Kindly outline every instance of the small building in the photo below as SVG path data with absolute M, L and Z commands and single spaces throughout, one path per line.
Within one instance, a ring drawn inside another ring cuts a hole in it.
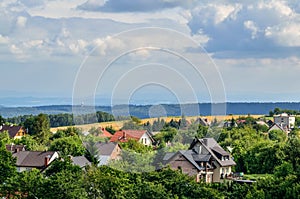
M 136 140 L 137 141 L 147 146 L 151 146 L 154 144 L 154 140 L 151 134 L 146 130 L 121 130 L 116 132 L 115 133 L 112 137 L 111 136 L 110 142 L 126 142 L 130 139 Z
M 47 168 L 50 164 L 52 162 L 57 158 L 59 157 L 58 153 L 54 151 L 19 151 L 17 152 L 12 154 L 16 159 L 17 160 L 16 163 L 17 171 L 20 172 L 30 170 L 34 168 L 41 170 L 43 170 Z
M 111 160 L 117 160 L 120 158 L 121 152 L 121 148 L 119 144 L 118 143 L 110 142 L 99 142 L 95 144 L 95 148 L 97 149 L 97 156 L 98 162 L 99 160 L 98 166 L 104 165 L 108 165 Z
M 12 153 L 16 153 L 20 151 L 26 151 L 25 145 L 19 145 L 11 144 L 7 144 L 6 146 L 6 150 L 11 152 Z
M 211 125 L 210 121 L 205 117 L 200 117 L 196 119 L 195 123 L 199 124 L 203 126 L 207 126 L 207 127 Z
M 13 139 L 17 139 L 21 138 L 27 134 L 26 129 L 25 131 L 24 127 L 20 126 L 8 125 L 1 125 L 0 128 L 0 133 L 7 131 L 9 135 L 10 138 Z
M 274 116 L 274 123 L 282 127 L 285 131 L 289 131 L 295 127 L 295 117 L 294 115 L 290 115 L 286 113 L 281 113 L 283 114 L 275 115 Z
M 220 182 L 221 179 L 228 177 L 231 173 L 231 167 L 237 164 L 231 158 L 229 153 L 222 148 L 213 138 L 207 138 L 199 139 L 195 138 L 191 144 L 189 150 L 181 150 L 175 153 L 168 153 L 164 156 L 163 161 L 163 165 L 169 165 L 173 169 L 180 169 L 184 173 L 191 176 L 195 177 L 197 181 L 212 182 Z

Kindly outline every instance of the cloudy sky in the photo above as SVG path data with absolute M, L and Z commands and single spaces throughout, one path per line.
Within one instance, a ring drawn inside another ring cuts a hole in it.
M 1 68 L 0 89 L 0 100 L 6 98 L 44 98 L 67 99 L 75 98 L 80 101 L 89 103 L 92 99 L 97 98 L 115 103 L 138 103 L 230 101 L 300 101 L 300 5 L 297 0 L 249 1 L 233 1 L 159 0 L 8 0 L 1 0 L 0 5 L 0 64 Z M 35 105 L 33 100 L 30 105 Z

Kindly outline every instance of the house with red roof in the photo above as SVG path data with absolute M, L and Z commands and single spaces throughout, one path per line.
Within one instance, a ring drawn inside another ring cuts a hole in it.
M 111 137 L 110 142 L 126 142 L 131 139 L 135 140 L 147 146 L 150 146 L 154 144 L 154 140 L 151 134 L 146 130 L 122 130 L 115 132 L 115 134 Z

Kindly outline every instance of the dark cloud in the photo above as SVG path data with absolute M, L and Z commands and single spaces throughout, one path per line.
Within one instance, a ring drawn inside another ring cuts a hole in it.
M 203 5 L 198 7 L 192 11 L 192 16 L 188 24 L 192 34 L 204 34 L 208 36 L 209 40 L 206 44 L 206 50 L 211 53 L 220 58 L 235 57 L 235 58 L 256 57 L 275 57 L 279 54 L 281 56 L 292 55 L 299 56 L 299 53 L 296 53 L 300 46 L 295 43 L 291 45 L 289 38 L 294 39 L 293 37 L 287 37 L 285 29 L 290 29 L 290 22 L 299 23 L 292 15 L 293 11 L 289 6 L 283 3 L 274 2 L 272 3 L 259 3 L 256 2 L 242 5 L 232 4 L 222 5 L 224 4 L 217 4 Z M 297 31 L 291 32 L 291 36 L 297 33 Z
M 186 1 L 178 0 L 109 0 L 104 3 L 100 3 L 96 1 L 92 0 L 88 0 L 88 1 L 78 7 L 78 9 L 90 11 L 114 12 L 146 12 L 157 11 L 170 8 L 181 7 L 189 7 L 195 4 L 196 0 L 184 0 Z

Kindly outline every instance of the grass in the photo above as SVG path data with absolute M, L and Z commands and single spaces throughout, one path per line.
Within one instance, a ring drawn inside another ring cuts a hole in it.
M 269 177 L 273 176 L 273 174 L 244 174 L 243 179 L 252 180 L 257 180 L 262 178 Z

